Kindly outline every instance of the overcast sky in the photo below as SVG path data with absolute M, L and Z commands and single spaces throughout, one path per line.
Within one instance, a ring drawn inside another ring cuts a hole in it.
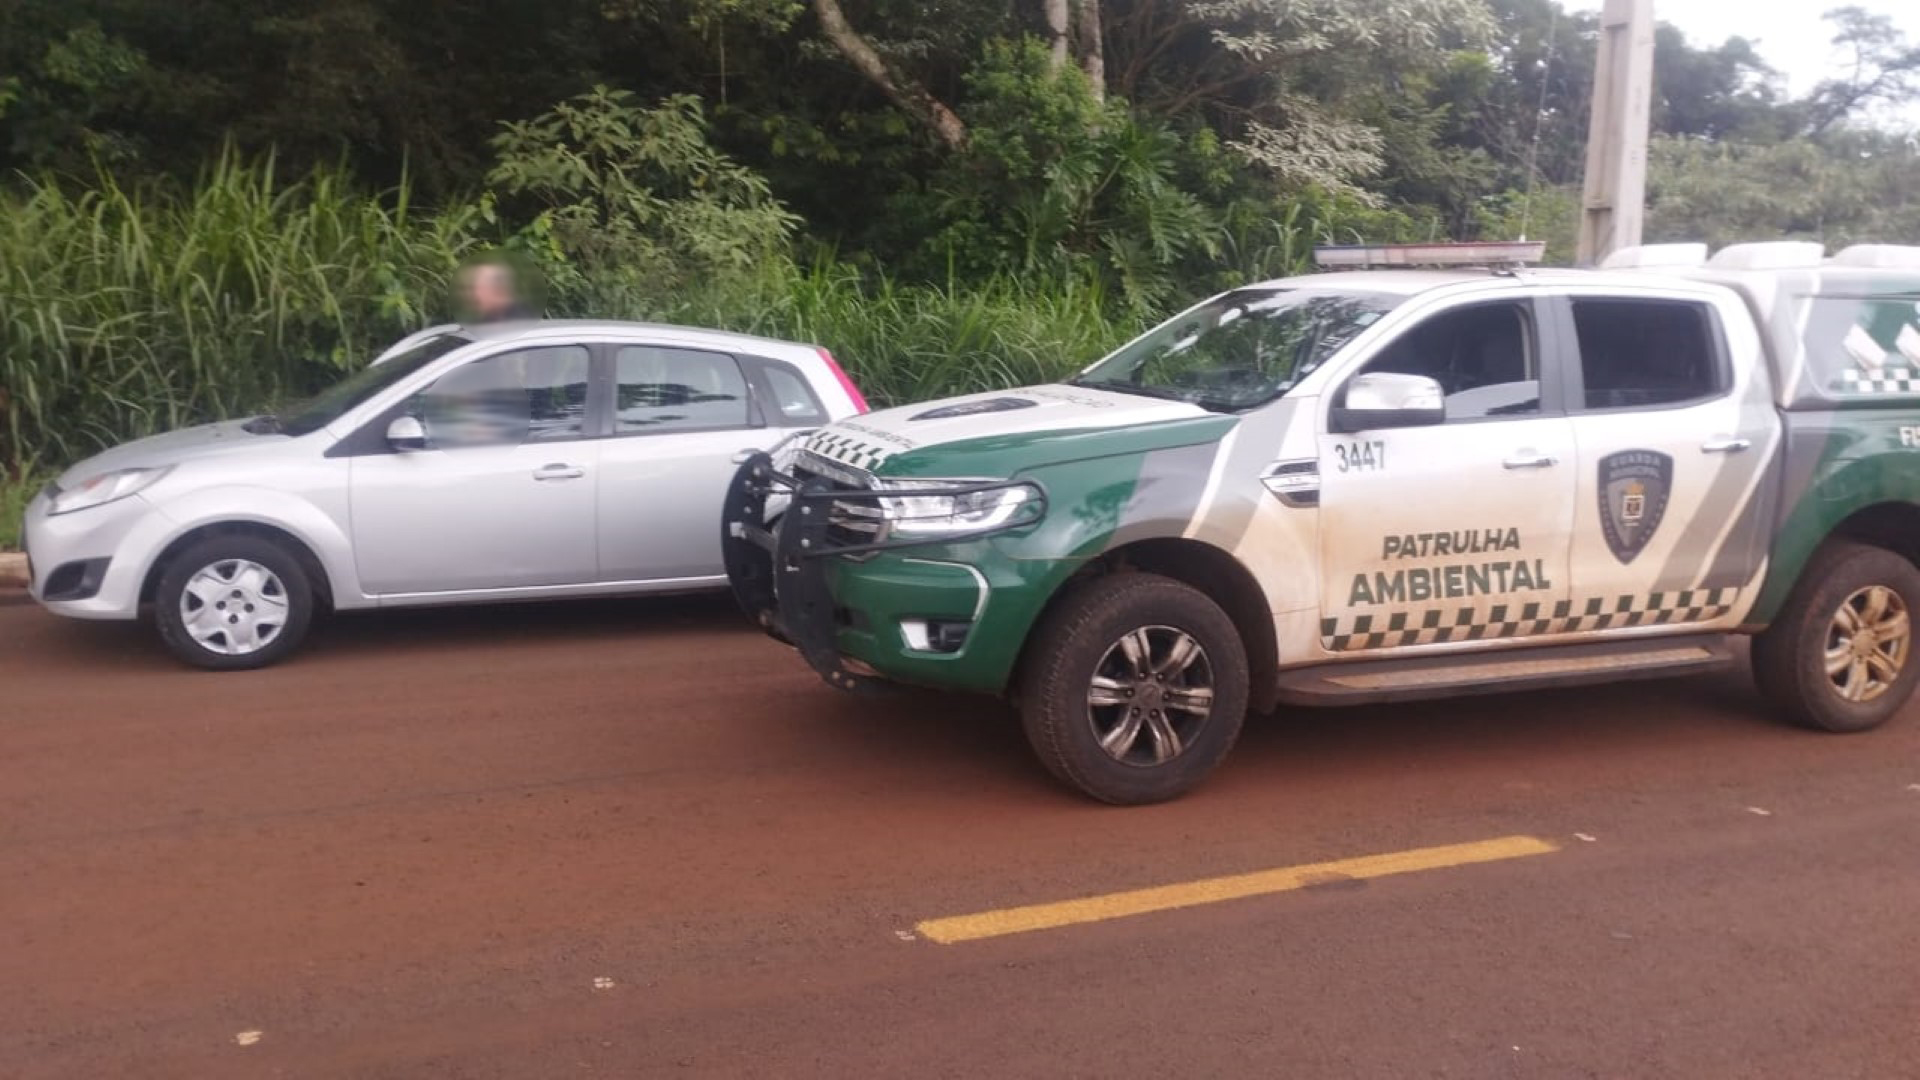
M 1736 35 L 1754 41 L 1761 56 L 1786 76 L 1787 92 L 1798 97 L 1823 79 L 1834 75 L 1844 56 L 1830 44 L 1831 28 L 1822 18 L 1824 12 L 1848 0 L 1653 0 L 1656 19 L 1677 26 L 1694 45 L 1714 45 Z M 1891 16 L 1910 41 L 1920 38 L 1920 4 L 1912 0 L 1849 0 L 1872 12 Z M 1920 126 L 1920 103 L 1903 110 L 1897 120 Z M 1571 8 L 1599 11 L 1601 0 L 1569 0 Z

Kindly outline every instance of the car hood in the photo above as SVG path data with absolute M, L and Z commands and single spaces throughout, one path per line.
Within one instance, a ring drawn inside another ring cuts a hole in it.
M 873 473 L 907 472 L 919 475 L 934 475 L 927 467 L 938 461 L 940 447 L 991 440 L 1003 447 L 1012 439 L 1030 445 L 1045 435 L 1069 436 L 1119 428 L 1137 428 L 1170 422 L 1215 419 L 1230 425 L 1232 420 L 1188 403 L 1062 384 L 972 394 L 860 415 L 822 429 L 806 439 L 803 449 L 830 461 Z
M 60 487 L 69 490 L 101 474 L 129 468 L 154 468 L 172 466 L 190 460 L 248 452 L 282 444 L 289 436 L 277 434 L 256 435 L 243 430 L 247 420 L 235 420 L 195 426 L 148 437 L 116 446 L 74 465 L 57 480 Z

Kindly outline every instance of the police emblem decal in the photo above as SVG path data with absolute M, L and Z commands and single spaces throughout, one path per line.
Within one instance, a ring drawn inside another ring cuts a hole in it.
M 1667 454 L 1651 450 L 1627 450 L 1608 455 L 1599 462 L 1598 494 L 1601 525 L 1608 546 L 1621 564 L 1629 564 L 1644 550 L 1664 516 L 1673 477 L 1673 459 Z

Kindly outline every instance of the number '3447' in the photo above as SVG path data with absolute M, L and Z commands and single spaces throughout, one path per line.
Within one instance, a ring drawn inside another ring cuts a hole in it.
M 1334 444 L 1336 467 L 1340 472 L 1361 471 L 1384 469 L 1386 456 L 1384 441 L 1360 441 Z

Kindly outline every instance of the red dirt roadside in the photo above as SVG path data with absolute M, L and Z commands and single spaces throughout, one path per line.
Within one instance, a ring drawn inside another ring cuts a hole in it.
M 1090 805 L 1056 788 L 1029 758 L 1016 724 L 995 702 L 917 694 L 854 699 L 829 690 L 717 600 L 523 607 L 332 619 L 295 661 L 258 674 L 212 675 L 177 668 L 141 628 L 56 620 L 16 594 L 0 594 L 0 1077 L 1073 1076 L 1910 1077 L 1920 1044 L 1920 715 L 1859 738 L 1806 735 L 1765 720 L 1741 676 L 1258 720 L 1217 779 L 1186 801 L 1128 811 Z M 1559 852 L 951 946 L 908 939 L 917 920 L 1259 869 L 1516 834 L 1548 838 Z

